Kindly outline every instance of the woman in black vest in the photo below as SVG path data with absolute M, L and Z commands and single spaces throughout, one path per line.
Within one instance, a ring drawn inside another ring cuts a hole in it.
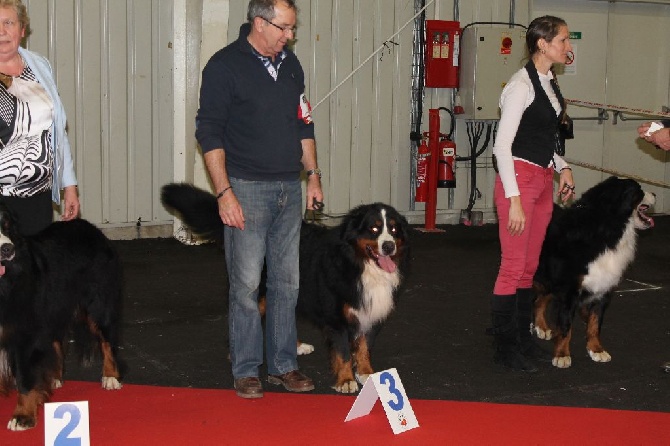
M 530 60 L 526 66 L 514 74 L 503 90 L 500 100 L 501 116 L 493 152 L 496 157 L 498 172 L 495 184 L 494 197 L 498 215 L 501 250 L 501 263 L 491 302 L 495 350 L 494 361 L 512 369 L 533 372 L 537 370 L 532 359 L 551 360 L 551 355 L 536 345 L 530 330 L 533 298 L 532 281 L 538 265 L 541 248 L 553 208 L 553 181 L 555 172 L 559 174 L 559 194 L 564 202 L 575 195 L 574 183 L 570 166 L 556 153 L 559 118 L 565 105 L 551 70 L 553 63 L 565 63 L 571 49 L 568 28 L 564 20 L 550 15 L 534 19 L 529 26 L 525 37 Z

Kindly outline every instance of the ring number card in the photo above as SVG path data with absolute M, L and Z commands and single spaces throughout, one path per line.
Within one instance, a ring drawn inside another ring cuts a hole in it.
M 344 422 L 349 421 L 369 414 L 379 398 L 395 435 L 419 426 L 418 422 L 396 369 L 392 368 L 384 371 L 372 374 L 365 383 L 348 414 Z
M 90 446 L 89 419 L 88 401 L 81 401 L 79 402 L 71 402 L 47 403 L 44 406 L 45 426 L 45 446 Z

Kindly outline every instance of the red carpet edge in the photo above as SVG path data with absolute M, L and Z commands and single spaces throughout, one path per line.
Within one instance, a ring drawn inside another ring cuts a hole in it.
M 91 445 L 140 445 L 151 444 L 174 445 L 282 445 L 346 444 L 351 445 L 482 445 L 583 444 L 596 442 L 611 445 L 641 445 L 670 444 L 670 413 L 497 404 L 428 400 L 410 400 L 420 427 L 397 435 L 393 434 L 380 403 L 376 404 L 369 415 L 345 423 L 344 419 L 355 400 L 355 396 L 280 393 L 266 392 L 264 399 L 242 400 L 231 390 L 200 389 L 126 385 L 119 391 L 104 391 L 98 383 L 68 381 L 53 394 L 52 402 L 89 401 Z M 37 428 L 22 432 L 12 432 L 4 429 L 16 403 L 16 392 L 0 400 L 0 445 L 44 445 L 44 417 L 42 409 Z

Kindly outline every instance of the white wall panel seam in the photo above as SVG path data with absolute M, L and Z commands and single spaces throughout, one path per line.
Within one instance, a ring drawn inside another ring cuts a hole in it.
M 336 175 L 332 171 L 332 166 L 336 166 L 338 135 L 336 129 L 336 125 L 338 118 L 338 94 L 336 91 L 328 100 L 330 111 L 329 131 L 330 133 L 330 149 L 328 162 L 331 172 L 328 185 L 329 193 L 328 199 L 333 205 L 335 202 L 335 196 L 337 189 Z M 337 22 L 338 13 L 340 8 L 340 0 L 334 0 L 333 4 L 330 24 L 331 28 L 331 61 L 336 61 L 338 58 L 338 39 L 339 35 L 338 31 Z M 331 74 L 331 82 L 329 89 L 338 83 L 338 67 L 337 63 L 331 62 L 330 68 Z
M 100 92 L 101 100 L 101 132 L 100 141 L 101 173 L 100 177 L 101 185 L 101 212 L 102 222 L 107 223 L 111 222 L 110 207 L 110 197 L 111 193 L 110 178 L 110 170 L 111 166 L 110 157 L 112 130 L 111 107 L 110 64 L 110 35 L 109 12 L 109 0 L 102 0 L 100 11 L 101 35 L 100 49 L 101 65 L 101 79 L 100 86 L 102 91 Z M 83 115 L 78 122 L 83 122 Z M 79 60 L 84 60 L 80 56 Z M 82 2 L 85 0 L 78 0 Z
M 361 105 L 360 101 L 361 77 L 358 73 L 350 79 L 352 96 L 351 99 L 351 107 L 350 124 L 351 128 L 349 145 L 350 155 L 350 175 L 349 204 L 359 204 L 360 200 L 356 198 L 363 192 L 360 182 L 366 176 L 360 175 L 355 165 L 361 163 L 361 147 L 360 143 L 361 129 Z M 354 0 L 352 9 L 353 13 L 353 26 L 351 40 L 352 67 L 358 67 L 362 59 L 361 54 L 361 9 L 360 0 Z M 368 180 L 370 173 L 368 170 Z
M 403 124 L 400 120 L 400 114 L 398 108 L 403 107 L 409 109 L 409 100 L 403 106 L 399 102 L 396 97 L 400 89 L 410 89 L 410 79 L 405 79 L 406 83 L 403 85 L 400 81 L 400 75 L 401 71 L 400 66 L 402 60 L 401 53 L 403 47 L 401 43 L 394 52 L 393 83 L 394 88 L 391 93 L 392 97 L 391 101 L 393 113 L 391 118 L 393 123 L 392 129 L 392 154 L 396 160 L 399 155 L 399 147 L 407 146 L 401 141 L 400 128 Z M 395 2 L 394 23 L 393 27 L 395 31 L 401 22 L 399 15 L 404 8 L 401 7 L 402 1 L 398 0 Z M 391 185 L 390 198 L 391 203 L 397 203 L 399 196 L 398 186 L 397 181 L 393 181 Z M 398 166 L 396 162 L 395 165 L 389 165 L 391 173 L 391 177 L 396 179 L 399 178 L 398 171 Z M 406 2 L 406 8 L 414 2 Z
M 160 26 L 157 0 L 152 0 L 151 16 L 152 24 L 152 43 L 151 47 L 152 59 L 156 61 L 151 66 L 152 86 L 151 105 L 152 115 L 151 144 L 152 148 L 151 152 L 152 162 L 151 173 L 152 175 L 152 195 L 157 196 L 161 185 L 157 183 L 161 178 L 160 173 L 161 165 L 160 148 L 161 116 L 159 108 L 160 66 L 160 52 L 158 47 L 163 43 L 160 40 Z M 151 215 L 146 217 L 146 221 L 153 221 L 156 214 L 155 207 L 161 204 L 155 200 L 152 200 Z
M 135 83 L 137 71 L 136 62 L 137 52 L 135 30 L 135 13 L 134 15 L 135 4 L 135 0 L 127 0 L 127 54 L 128 71 L 127 110 L 127 124 L 128 130 L 127 135 L 126 148 L 128 153 L 127 164 L 129 182 L 128 187 L 128 217 L 131 222 L 135 220 L 137 216 L 136 201 L 136 190 L 135 186 L 137 181 L 135 168 L 136 166 L 135 157 L 137 156 L 136 149 L 134 142 L 136 129 L 134 118 L 135 104 L 136 97 L 135 93 L 136 83 Z
M 55 0 L 49 0 L 47 8 L 48 12 L 48 56 L 53 64 L 54 76 L 57 80 L 58 73 L 57 72 L 57 66 L 56 59 L 57 61 L 56 30 L 56 23 L 55 4 Z

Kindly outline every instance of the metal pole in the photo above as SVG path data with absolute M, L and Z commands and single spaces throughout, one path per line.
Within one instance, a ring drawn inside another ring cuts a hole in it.
M 434 230 L 436 226 L 437 185 L 438 167 L 438 151 L 440 131 L 440 122 L 439 109 L 429 109 L 429 121 L 428 144 L 430 151 L 429 163 L 428 188 L 427 199 L 425 207 L 425 230 Z

